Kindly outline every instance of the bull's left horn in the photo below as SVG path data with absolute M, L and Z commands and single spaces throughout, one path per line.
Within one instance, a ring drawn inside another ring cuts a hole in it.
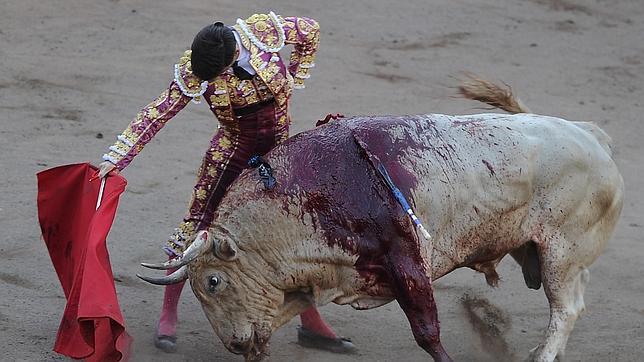
M 208 235 L 207 231 L 200 231 L 191 245 L 186 249 L 181 257 L 169 260 L 163 263 L 141 263 L 142 266 L 149 268 L 163 270 L 178 268 L 188 264 L 198 256 L 205 250 L 207 249 L 207 245 Z
M 141 279 L 152 284 L 159 285 L 167 285 L 176 284 L 180 282 L 184 281 L 188 279 L 188 271 L 187 266 L 183 266 L 171 274 L 161 277 L 148 277 L 137 274 L 135 275 Z

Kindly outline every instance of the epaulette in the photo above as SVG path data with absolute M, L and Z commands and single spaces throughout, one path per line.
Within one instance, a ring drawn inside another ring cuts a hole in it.
M 255 14 L 245 20 L 238 19 L 236 24 L 243 33 L 256 47 L 265 52 L 276 53 L 284 47 L 285 41 L 285 34 L 280 19 L 272 10 L 269 14 Z
M 174 67 L 174 79 L 183 94 L 192 98 L 193 103 L 198 103 L 201 101 L 201 97 L 206 91 L 208 87 L 208 81 L 201 81 L 201 79 L 192 73 L 191 64 L 191 50 L 186 50 L 178 62 Z

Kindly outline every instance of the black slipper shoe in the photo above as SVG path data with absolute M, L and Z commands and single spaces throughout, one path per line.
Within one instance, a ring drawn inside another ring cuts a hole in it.
M 342 337 L 334 338 L 325 337 L 303 327 L 298 327 L 298 344 L 307 348 L 313 348 L 328 351 L 335 353 L 348 354 L 355 353 L 357 349 L 350 339 Z
M 176 344 L 177 338 L 176 336 L 158 335 L 155 334 L 154 339 L 154 345 L 159 349 L 167 353 L 172 353 L 176 352 Z

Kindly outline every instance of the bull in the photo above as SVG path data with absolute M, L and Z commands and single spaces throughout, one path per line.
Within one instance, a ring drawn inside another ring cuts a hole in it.
M 539 290 L 542 284 L 550 306 L 550 320 L 543 343 L 531 350 L 530 359 L 547 362 L 563 355 L 568 337 L 579 314 L 585 309 L 583 294 L 589 279 L 589 267 L 603 250 L 617 222 L 623 203 L 623 180 L 611 155 L 610 138 L 595 124 L 525 113 L 511 115 L 495 114 L 452 116 L 433 114 L 416 116 L 356 117 L 335 121 L 295 136 L 266 155 L 276 181 L 274 188 L 263 188 L 255 171 L 246 171 L 231 186 L 220 205 L 211 229 L 200 232 L 181 258 L 161 264 L 143 264 L 158 269 L 179 268 L 176 272 L 164 277 L 142 277 L 155 284 L 168 284 L 189 278 L 193 290 L 213 328 L 228 350 L 254 361 L 264 356 L 271 333 L 312 304 L 349 304 L 356 309 L 371 309 L 396 300 L 406 315 L 418 345 L 438 361 L 450 360 L 442 345 L 431 283 L 457 268 L 468 267 L 483 273 L 488 283 L 494 286 L 499 278 L 494 268 L 507 253 L 520 264 L 527 287 Z M 377 157 L 432 236 L 424 237 L 392 195 L 370 158 Z M 501 100 L 482 100 L 514 112 L 526 110 L 511 95 Z M 499 91 L 493 86 L 483 91 Z

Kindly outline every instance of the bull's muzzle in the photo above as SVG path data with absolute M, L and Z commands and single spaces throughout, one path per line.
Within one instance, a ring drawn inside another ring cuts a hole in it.
M 236 354 L 241 354 L 245 355 L 248 354 L 253 346 L 253 338 L 249 338 L 244 340 L 237 339 L 233 339 L 225 346 L 229 351 Z
M 270 335 L 263 336 L 265 334 L 259 333 L 254 327 L 252 333 L 249 337 L 243 339 L 234 337 L 224 343 L 225 347 L 231 352 L 235 354 L 243 355 L 247 362 L 251 361 L 254 362 L 264 360 L 268 355 L 267 351 Z

